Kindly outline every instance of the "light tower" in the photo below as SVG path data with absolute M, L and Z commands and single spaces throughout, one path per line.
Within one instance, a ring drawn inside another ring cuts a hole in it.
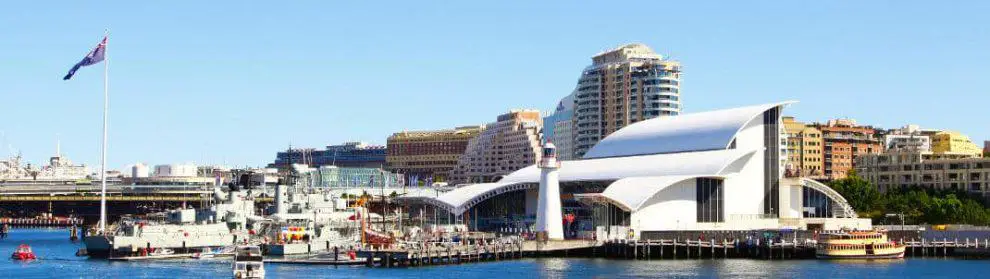
M 541 170 L 541 176 L 539 188 L 539 196 L 536 223 L 536 232 L 545 234 L 548 240 L 564 240 L 559 181 L 559 173 L 560 164 L 557 160 L 557 155 L 556 148 L 549 140 L 544 146 L 542 150 L 542 158 L 538 165 Z

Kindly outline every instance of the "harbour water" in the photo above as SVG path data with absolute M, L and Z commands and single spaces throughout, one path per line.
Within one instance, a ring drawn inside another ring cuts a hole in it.
M 266 264 L 268 278 L 363 278 L 367 277 L 386 278 L 580 278 L 608 278 L 631 277 L 641 278 L 664 277 L 798 278 L 971 278 L 987 271 L 990 264 L 987 260 L 974 260 L 937 258 L 865 261 L 775 260 L 722 259 L 710 260 L 655 260 L 651 261 L 568 258 L 546 258 L 456 265 L 407 268 L 380 268 L 286 265 Z M 7 239 L 0 241 L 0 253 L 11 253 L 21 243 L 31 245 L 40 260 L 28 262 L 20 262 L 7 259 L 0 260 L 0 277 L 9 278 L 229 278 L 231 274 L 229 259 L 159 261 L 153 262 L 109 262 L 105 260 L 91 260 L 73 255 L 82 244 L 69 242 L 66 229 L 14 229 Z

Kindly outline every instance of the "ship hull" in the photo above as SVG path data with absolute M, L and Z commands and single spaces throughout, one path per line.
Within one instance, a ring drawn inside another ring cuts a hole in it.
M 83 241 L 86 247 L 86 255 L 90 257 L 99 258 L 106 258 L 109 256 L 110 248 L 110 242 L 108 238 L 104 236 L 88 236 L 83 238 Z
M 184 253 L 192 251 L 200 251 L 204 248 L 214 248 L 228 246 L 235 243 L 234 235 L 230 233 L 225 224 L 210 224 L 206 225 L 171 225 L 145 226 L 141 229 L 144 233 L 136 235 L 91 236 L 84 238 L 87 255 L 94 258 L 106 258 L 112 256 L 126 256 L 139 255 L 143 251 L 147 253 L 153 249 L 170 249 Z
M 815 256 L 819 259 L 900 259 L 904 257 L 904 251 L 899 252 L 883 254 L 876 254 L 846 255 L 840 255 L 818 254 Z

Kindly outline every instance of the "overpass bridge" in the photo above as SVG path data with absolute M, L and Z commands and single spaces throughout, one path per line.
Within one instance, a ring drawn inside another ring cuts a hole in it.
M 32 218 L 41 213 L 50 213 L 55 216 L 67 217 L 72 216 L 83 218 L 87 224 L 94 224 L 99 218 L 99 206 L 101 198 L 101 187 L 97 185 L 60 185 L 56 184 L 42 185 L 0 185 L 0 217 L 21 217 Z M 186 206 L 205 207 L 212 203 L 213 192 L 212 188 L 195 185 L 107 185 L 107 213 L 112 221 L 122 215 L 129 214 L 142 214 L 162 211 Z M 255 202 L 261 204 L 273 202 L 271 197 L 258 197 Z
M 207 201 L 211 199 L 213 193 L 212 189 L 208 189 L 201 186 L 168 185 L 158 186 L 129 185 L 107 185 L 107 200 L 117 202 L 144 202 L 156 201 L 169 202 L 190 202 Z M 0 187 L 0 203 L 19 202 L 53 202 L 76 201 L 100 201 L 101 186 L 97 185 L 6 185 Z M 262 197 L 255 200 L 261 202 L 270 202 L 271 198 Z

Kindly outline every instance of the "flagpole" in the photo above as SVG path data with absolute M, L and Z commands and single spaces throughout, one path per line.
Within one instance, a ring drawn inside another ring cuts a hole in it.
M 105 67 L 104 78 L 104 95 L 103 118 L 103 132 L 102 137 L 101 160 L 100 176 L 101 178 L 100 223 L 100 233 L 105 235 L 106 233 L 107 214 L 106 209 L 106 164 L 108 116 L 108 100 L 109 96 L 108 91 L 108 85 L 109 81 L 108 77 L 109 59 L 107 51 L 108 39 L 107 42 L 104 46 L 104 63 Z M 105 38 L 108 38 L 108 28 L 105 32 Z

